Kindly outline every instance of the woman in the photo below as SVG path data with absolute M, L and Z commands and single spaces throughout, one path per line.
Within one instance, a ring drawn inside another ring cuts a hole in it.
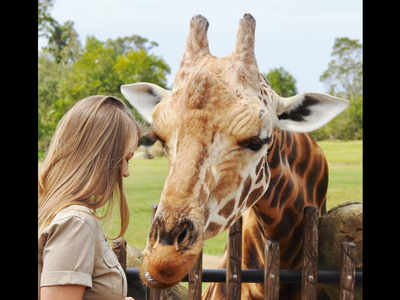
M 47 153 L 39 171 L 38 192 L 38 291 L 40 300 L 75 299 L 134 299 L 127 297 L 127 282 L 124 272 L 111 248 L 106 241 L 104 232 L 98 220 L 97 208 L 106 207 L 103 217 L 109 215 L 114 201 L 119 202 L 121 221 L 121 229 L 117 238 L 123 236 L 127 228 L 129 220 L 129 212 L 123 188 L 123 177 L 129 177 L 128 162 L 136 150 L 140 134 L 139 128 L 125 104 L 117 98 L 109 96 L 91 96 L 77 102 L 64 116 L 58 124 Z

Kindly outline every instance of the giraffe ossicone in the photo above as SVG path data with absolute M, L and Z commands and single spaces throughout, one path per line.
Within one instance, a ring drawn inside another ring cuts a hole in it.
M 181 280 L 193 266 L 203 247 L 204 241 L 229 228 L 240 215 L 247 215 L 244 224 L 253 224 L 256 218 L 264 228 L 259 238 L 265 238 L 265 230 L 272 234 L 286 232 L 288 226 L 296 227 L 301 217 L 288 203 L 296 208 L 315 203 L 313 194 L 324 198 L 325 178 L 320 172 L 328 172 L 312 141 L 305 134 L 292 132 L 308 132 L 323 126 L 348 106 L 348 101 L 330 95 L 318 93 L 306 93 L 287 98 L 281 97 L 274 92 L 259 71 L 254 53 L 255 31 L 255 19 L 246 13 L 240 21 L 235 48 L 230 56 L 218 58 L 210 54 L 207 35 L 209 22 L 202 16 L 192 17 L 185 51 L 171 91 L 149 83 L 132 83 L 121 86 L 122 93 L 141 115 L 152 124 L 152 134 L 163 142 L 169 161 L 169 172 L 164 185 L 159 204 L 147 241 L 141 271 L 142 280 L 148 285 L 161 288 L 172 286 Z M 307 191 L 309 180 L 319 187 L 317 191 Z M 300 160 L 299 155 L 309 155 L 309 160 Z M 252 243 L 256 243 L 256 238 L 243 236 Z M 306 164 L 317 164 L 317 160 L 321 160 L 316 168 Z M 271 193 L 276 196 L 272 200 L 268 198 Z M 288 251 L 294 247 L 288 242 Z M 286 192 L 287 201 L 281 199 Z M 313 172 L 314 168 L 322 170 Z

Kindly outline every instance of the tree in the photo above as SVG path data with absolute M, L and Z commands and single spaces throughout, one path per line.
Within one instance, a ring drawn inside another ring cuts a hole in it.
M 348 99 L 358 99 L 362 94 L 362 46 L 358 40 L 352 40 L 346 37 L 335 38 L 333 49 L 331 54 L 333 58 L 329 62 L 327 70 L 320 76 L 320 81 L 326 84 L 330 93 Z
M 74 65 L 66 80 L 60 85 L 60 95 L 61 99 L 59 113 L 61 117 L 69 107 L 79 100 L 90 95 L 100 94 L 107 95 L 113 95 L 124 100 L 124 98 L 120 91 L 120 85 L 140 81 L 145 81 L 155 83 L 165 87 L 166 85 L 166 75 L 170 72 L 170 68 L 163 59 L 156 56 L 143 49 L 134 50 L 133 45 L 128 45 L 122 40 L 129 41 L 131 37 L 120 38 L 103 42 L 98 40 L 94 37 L 88 37 L 86 41 L 85 47 L 81 55 Z M 143 120 L 129 103 L 126 104 L 131 107 L 135 116 L 139 121 L 143 122 Z
M 324 139 L 343 139 L 347 140 L 354 139 L 362 139 L 362 104 L 363 100 L 362 85 L 362 46 L 358 40 L 352 40 L 346 37 L 335 38 L 335 40 L 331 54 L 333 58 L 329 62 L 327 70 L 320 76 L 320 81 L 327 85 L 328 93 L 340 97 L 347 99 L 350 103 L 348 109 L 319 130 L 311 133 L 313 137 L 319 140 Z
M 38 70 L 39 84 L 38 88 L 39 104 L 39 116 L 38 120 L 39 132 L 39 152 L 42 156 L 45 151 L 57 124 L 63 115 L 79 100 L 91 95 L 113 95 L 123 100 L 131 109 L 137 120 L 144 125 L 145 122 L 132 106 L 126 101 L 120 91 L 120 85 L 128 83 L 143 81 L 151 82 L 166 87 L 166 75 L 171 72 L 168 64 L 161 58 L 153 54 L 149 53 L 148 49 L 155 47 L 156 43 L 136 35 L 131 37 L 118 38 L 114 40 L 101 41 L 92 36 L 87 37 L 84 49 L 75 62 L 68 64 L 58 64 L 48 49 L 39 55 Z
M 142 81 L 151 82 L 166 88 L 166 75 L 170 73 L 170 67 L 165 63 L 163 59 L 156 56 L 157 55 L 149 54 L 143 49 L 139 50 L 132 50 L 123 56 L 119 56 L 114 67 L 119 76 L 119 80 L 126 83 L 131 82 L 140 82 Z
M 58 110 L 57 106 L 59 101 L 59 95 L 60 83 L 64 81 L 70 71 L 71 67 L 57 64 L 51 54 L 47 52 L 40 52 L 38 60 L 38 146 L 39 158 L 42 157 L 50 141 L 51 136 L 54 131 L 59 118 L 57 114 Z
M 110 39 L 106 40 L 105 45 L 105 47 L 111 47 L 115 49 L 118 56 L 119 55 L 126 55 L 129 51 L 134 50 L 138 50 L 142 49 L 146 51 L 146 52 L 150 52 L 151 49 L 158 46 L 158 45 L 159 44 L 154 41 L 150 41 L 146 38 L 142 37 L 139 35 L 133 35 L 131 36 L 121 37 L 114 40 Z
M 150 41 L 146 38 L 139 35 L 126 36 L 115 39 L 109 39 L 104 42 L 88 36 L 83 50 L 71 20 L 61 24 L 51 17 L 49 11 L 53 5 L 53 0 L 39 0 L 38 15 L 39 19 L 38 34 L 47 38 L 47 46 L 42 48 L 39 52 L 38 65 L 38 150 L 39 158 L 43 157 L 58 122 L 71 106 L 81 99 L 91 95 L 112 95 L 120 98 L 130 107 L 137 120 L 141 123 L 146 123 L 132 106 L 125 100 L 120 91 L 120 85 L 138 81 L 146 81 L 155 83 L 166 88 L 166 75 L 170 73 L 170 67 L 163 59 L 151 53 L 152 48 L 159 46 L 155 41 Z
M 76 31 L 73 27 L 74 23 L 71 21 L 66 21 L 63 25 L 55 21 L 52 27 L 48 30 L 49 34 L 48 39 L 48 46 L 43 48 L 43 51 L 46 51 L 51 54 L 54 58 L 56 63 L 73 64 L 78 58 L 80 54 L 81 50 L 81 45 Z
M 264 74 L 264 78 L 265 76 L 269 82 L 271 86 L 280 96 L 287 97 L 292 96 L 297 94 L 296 81 L 294 77 L 287 71 L 282 67 L 278 67 L 280 68 L 275 68 L 271 70 L 266 74 Z
M 48 36 L 48 33 L 50 29 L 55 23 L 56 22 L 51 16 L 49 12 L 49 11 L 52 7 L 54 4 L 52 0 L 39 0 L 38 3 L 38 36 L 40 37 L 44 37 Z

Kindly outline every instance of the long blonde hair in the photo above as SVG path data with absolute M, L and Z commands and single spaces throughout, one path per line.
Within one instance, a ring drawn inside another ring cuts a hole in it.
M 121 163 L 129 142 L 133 141 L 137 146 L 140 135 L 140 130 L 129 110 L 122 101 L 114 97 L 97 95 L 85 98 L 77 102 L 63 117 L 58 124 L 49 146 L 47 154 L 39 170 L 38 191 L 38 222 L 39 234 L 51 221 L 60 210 L 74 204 L 83 205 L 94 210 L 107 204 L 105 216 L 108 215 L 116 194 L 118 194 L 121 220 L 121 226 L 120 233 L 116 238 L 123 236 L 129 223 L 129 212 L 125 195 L 123 189 L 123 184 L 121 170 Z

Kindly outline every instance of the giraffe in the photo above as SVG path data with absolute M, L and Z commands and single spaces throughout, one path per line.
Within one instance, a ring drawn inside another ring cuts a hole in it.
M 198 15 L 192 18 L 183 57 L 175 77 L 172 92 L 154 84 L 143 82 L 121 85 L 121 91 L 124 96 L 151 125 L 151 136 L 161 141 L 166 151 L 169 163 L 169 171 L 161 195 L 160 201 L 147 238 L 140 275 L 145 284 L 159 288 L 167 288 L 179 282 L 192 268 L 202 250 L 204 241 L 228 229 L 239 217 L 243 215 L 242 268 L 263 268 L 263 252 L 266 238 L 279 241 L 281 254 L 281 267 L 291 269 L 298 268 L 300 255 L 302 214 L 304 206 L 317 206 L 321 213 L 326 199 L 328 168 L 322 151 L 307 133 L 324 125 L 349 106 L 346 100 L 320 93 L 305 93 L 286 98 L 279 96 L 259 72 L 254 52 L 255 38 L 255 19 L 247 12 L 240 21 L 235 48 L 230 56 L 219 58 L 210 54 L 207 35 L 209 24 L 205 17 Z M 242 284 L 242 299 L 262 299 L 263 288 L 262 284 Z M 224 284 L 212 284 L 204 294 L 204 299 L 224 299 Z M 282 299 L 297 299 L 292 287 L 281 286 Z
M 320 215 L 326 212 L 326 194 L 328 183 L 328 166 L 322 151 L 308 134 L 285 131 L 275 128 L 272 137 L 272 141 L 269 145 L 265 161 L 261 160 L 257 167 L 255 174 L 259 173 L 268 166 L 270 170 L 270 183 L 268 189 L 251 208 L 244 213 L 243 218 L 242 251 L 242 269 L 264 269 L 264 249 L 267 238 L 272 240 L 279 241 L 280 247 L 280 269 L 298 269 L 302 268 L 303 226 L 303 217 L 304 207 L 312 205 L 318 207 Z M 264 299 L 264 285 L 259 283 L 242 283 L 242 299 Z M 211 283 L 204 294 L 202 299 L 226 299 L 226 288 L 225 283 Z M 281 284 L 279 299 L 300 299 L 300 283 L 296 285 Z M 270 88 L 264 78 L 260 78 L 261 88 L 266 94 Z M 226 249 L 219 267 L 226 269 L 228 256 Z M 318 290 L 319 295 L 324 291 Z

